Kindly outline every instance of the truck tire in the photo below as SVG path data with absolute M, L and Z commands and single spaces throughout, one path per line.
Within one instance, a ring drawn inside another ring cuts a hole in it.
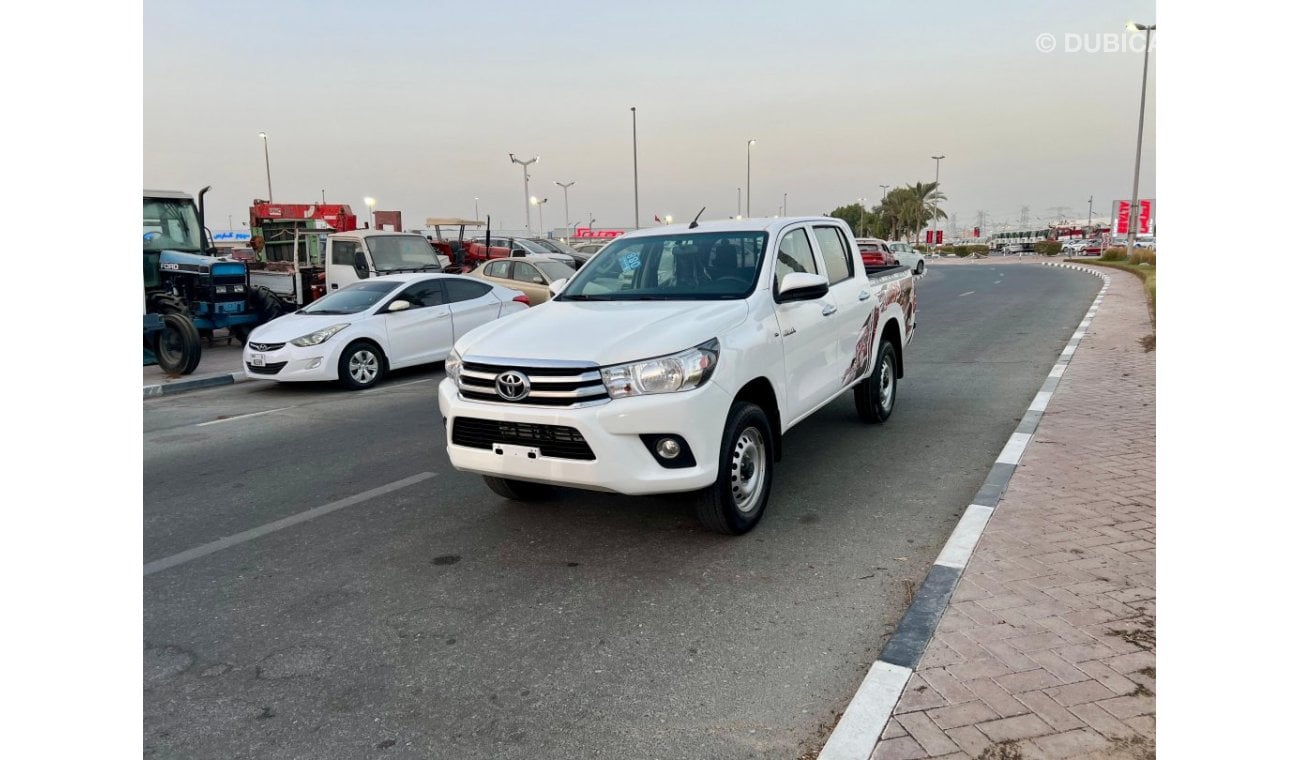
M 516 501 L 529 502 L 542 500 L 551 496 L 556 492 L 553 485 L 487 476 L 483 476 L 483 480 L 490 490 L 504 498 Z
M 154 336 L 151 349 L 160 368 L 168 374 L 185 375 L 192 373 L 198 365 L 201 358 L 202 346 L 200 334 L 188 317 L 175 313 L 166 313 L 162 315 L 165 328 Z
M 896 397 L 896 352 L 892 342 L 885 340 L 881 345 L 875 368 L 869 377 L 854 388 L 854 399 L 857 412 L 861 420 L 868 423 L 884 423 L 892 413 Z
M 725 425 L 719 455 L 717 481 L 697 495 L 696 510 L 698 518 L 709 530 L 728 535 L 739 535 L 748 532 L 760 521 L 767 504 L 773 479 L 775 442 L 767 416 L 759 406 L 739 400 L 731 406 Z
M 372 387 L 382 380 L 386 367 L 386 361 L 382 351 L 377 345 L 367 340 L 359 340 L 345 348 L 340 357 L 338 367 L 339 380 L 347 388 L 353 390 L 364 390 Z

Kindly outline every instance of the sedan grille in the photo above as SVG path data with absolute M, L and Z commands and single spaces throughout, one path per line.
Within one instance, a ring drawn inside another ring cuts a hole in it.
M 454 419 L 451 442 L 456 445 L 490 450 L 494 443 L 536 447 L 544 457 L 593 461 L 596 457 L 579 431 L 571 427 L 498 421 L 464 417 Z
M 252 351 L 265 352 L 278 350 L 284 347 L 286 343 L 261 343 L 253 342 L 248 344 L 248 346 Z

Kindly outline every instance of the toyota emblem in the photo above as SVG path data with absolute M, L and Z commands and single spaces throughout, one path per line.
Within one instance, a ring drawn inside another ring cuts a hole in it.
M 528 377 L 520 372 L 511 370 L 500 374 L 496 377 L 495 386 L 498 395 L 508 401 L 519 401 L 524 399 L 528 396 L 531 386 Z

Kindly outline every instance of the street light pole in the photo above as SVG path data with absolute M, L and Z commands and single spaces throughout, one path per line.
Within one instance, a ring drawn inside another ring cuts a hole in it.
M 932 242 L 937 245 L 938 236 L 937 235 L 937 220 L 938 204 L 936 200 L 934 207 L 934 212 L 932 218 Z M 939 162 L 947 156 L 940 155 L 930 157 L 936 161 L 935 193 L 938 193 L 939 175 Z
M 742 215 L 742 193 L 741 188 L 737 187 L 737 219 L 740 219 Z
M 476 222 L 479 218 L 479 204 L 478 206 L 479 197 L 476 196 L 474 199 L 475 207 L 475 214 L 474 218 Z
M 1093 197 L 1094 196 L 1090 195 L 1089 202 L 1088 225 L 1089 231 L 1092 226 L 1093 210 Z M 1091 234 L 1090 230 L 1087 234 Z
M 881 198 L 882 206 L 883 207 L 886 195 L 886 190 L 890 187 L 886 184 L 880 184 L 879 186 L 882 190 Z
M 267 133 L 263 131 L 258 133 L 264 144 L 264 156 L 265 160 L 268 190 L 268 202 L 273 202 L 271 175 L 269 163 L 269 156 L 268 137 Z
M 543 210 L 542 206 L 550 199 L 548 198 L 539 199 L 535 197 L 531 197 L 530 200 L 532 204 L 538 207 L 539 215 L 539 226 L 541 229 L 541 234 L 548 237 L 544 225 L 543 214 Z
M 781 214 L 782 216 L 786 216 L 788 213 L 788 193 L 783 193 L 783 200 Z
M 567 183 L 563 183 L 556 181 L 553 183 L 561 187 L 564 193 L 565 213 L 565 232 L 566 236 L 569 235 L 570 220 L 569 209 L 569 205 L 567 195 L 568 188 L 577 183 L 574 180 Z
M 1137 211 L 1142 144 L 1148 71 L 1150 33 L 1156 30 L 1156 24 L 1146 25 L 1130 22 L 1128 27 L 1131 31 L 1145 31 L 1144 46 L 1144 58 L 1136 153 L 1133 186 L 1128 218 L 1128 231 L 1126 251 L 1126 256 L 1131 259 L 1135 242 L 1136 228 L 1139 218 Z
M 636 107 L 631 107 L 632 118 L 633 136 L 634 180 L 634 225 L 635 229 L 639 229 L 639 184 L 638 167 L 637 144 Z
M 752 145 L 756 143 L 756 139 L 750 139 L 747 143 L 747 178 L 745 204 L 745 215 L 747 218 L 752 216 L 751 203 L 752 198 L 750 181 L 751 175 L 751 159 Z
M 539 160 L 539 155 L 528 161 L 520 161 L 512 152 L 509 155 L 512 162 L 521 165 L 523 169 L 524 181 L 525 215 L 526 213 L 526 230 L 531 233 L 531 215 L 529 205 L 530 200 L 528 167 Z

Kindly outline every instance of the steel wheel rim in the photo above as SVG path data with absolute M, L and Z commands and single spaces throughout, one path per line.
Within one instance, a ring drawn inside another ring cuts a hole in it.
M 895 387 L 892 372 L 892 364 L 887 358 L 882 363 L 881 368 L 879 390 L 880 403 L 882 408 L 887 411 L 892 408 L 893 396 Z
M 372 382 L 378 373 L 378 358 L 371 352 L 367 350 L 360 350 L 353 354 L 349 361 L 349 374 L 356 382 L 364 384 Z
M 764 487 L 767 473 L 766 446 L 762 434 L 753 426 L 745 429 L 738 438 L 732 453 L 730 471 L 730 486 L 733 503 L 740 512 L 749 513 L 757 507 Z

